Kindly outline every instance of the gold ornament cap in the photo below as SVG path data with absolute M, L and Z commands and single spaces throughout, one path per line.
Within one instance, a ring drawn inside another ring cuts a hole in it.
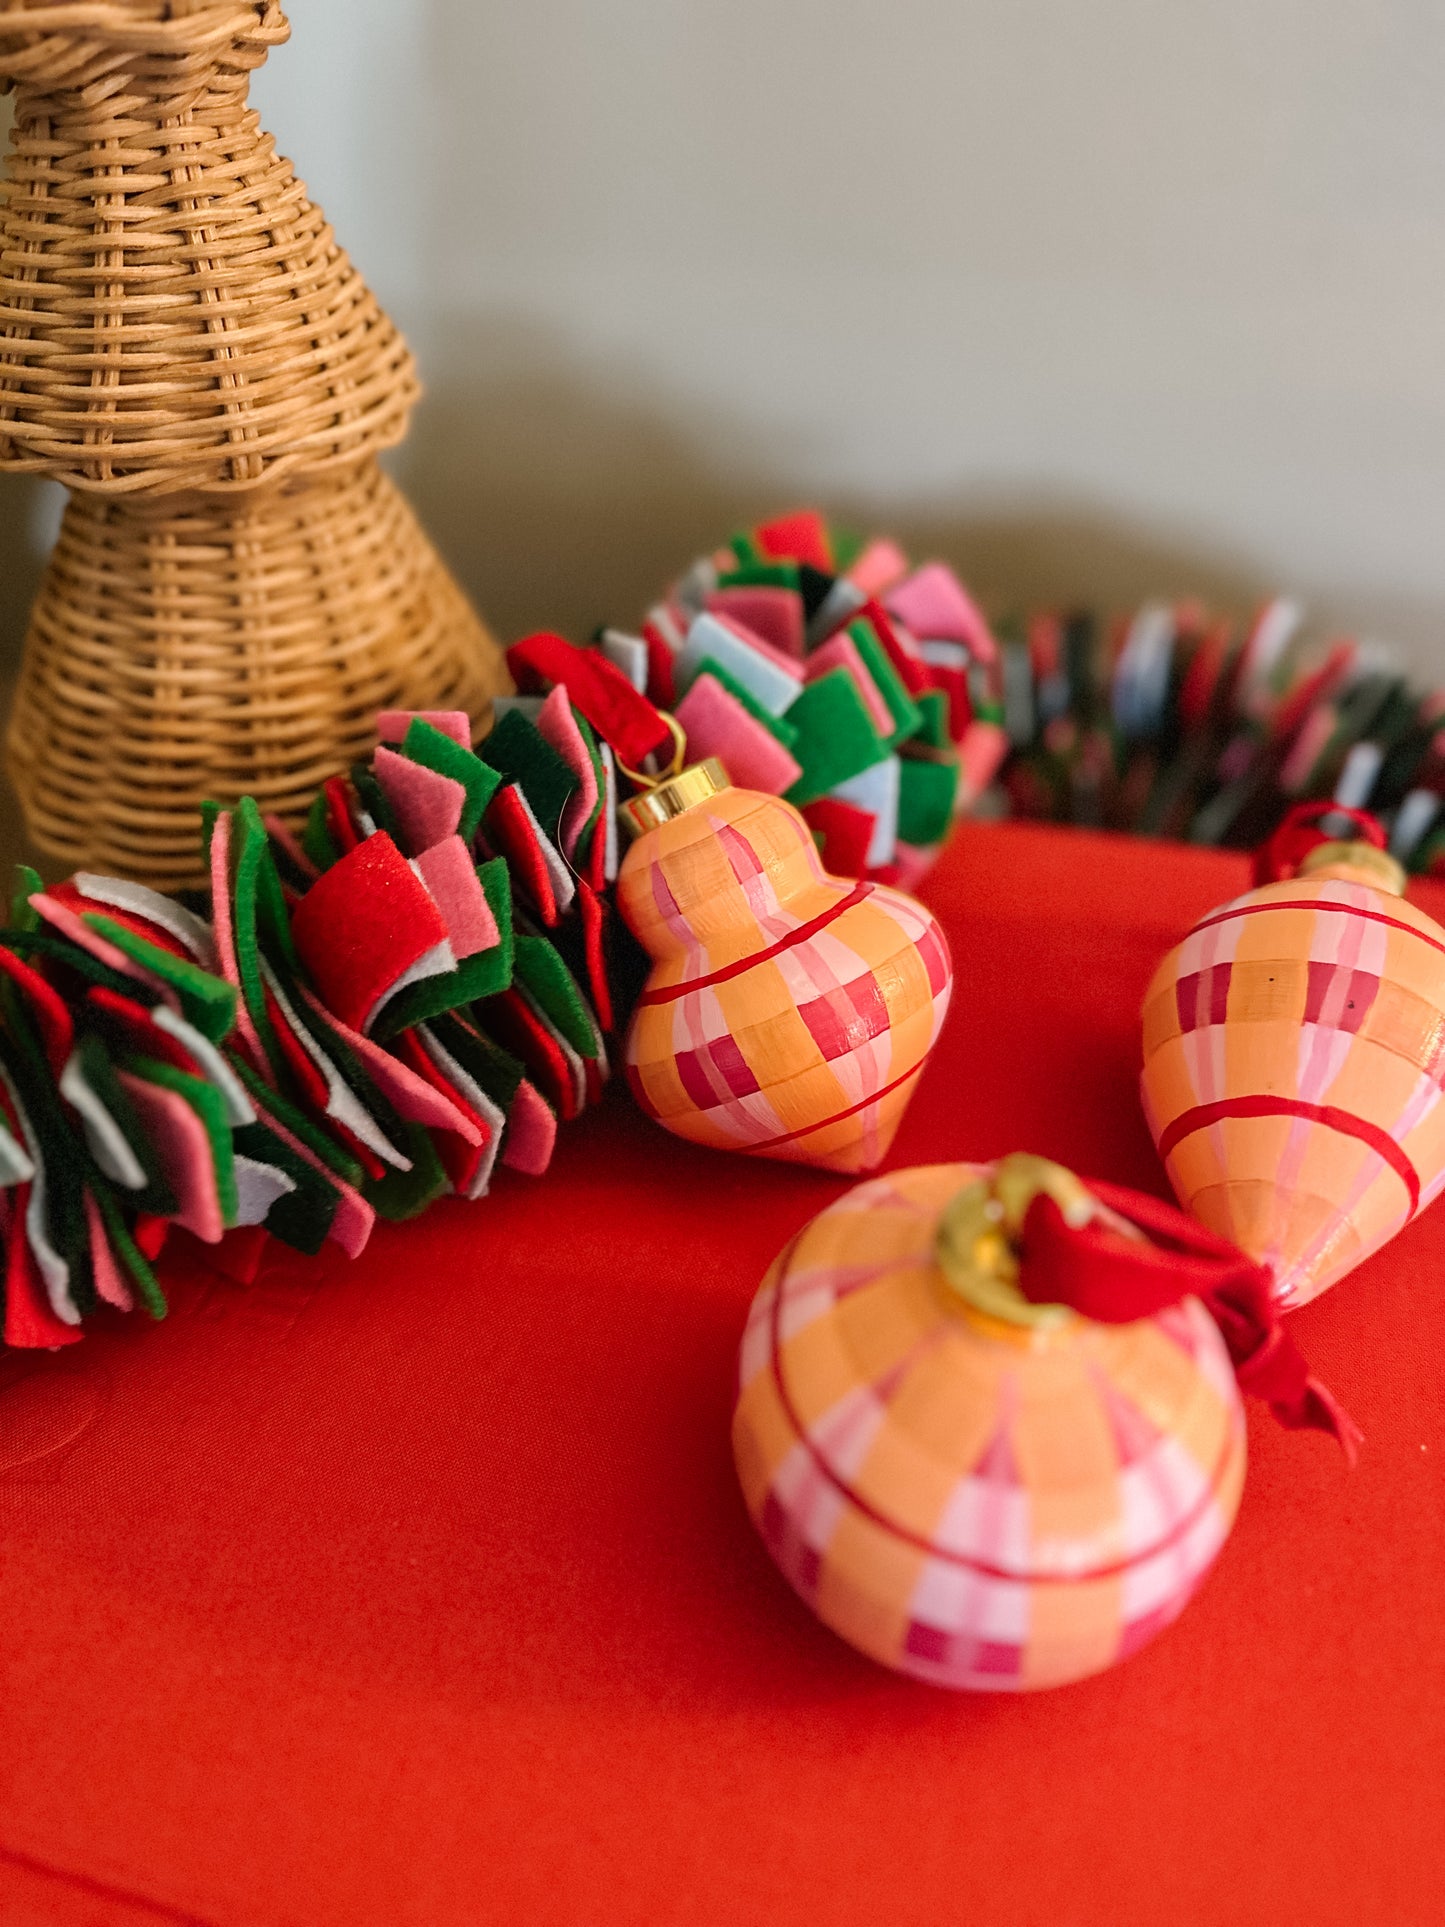
M 1316 846 L 1298 863 L 1297 875 L 1301 877 L 1326 871 L 1351 881 L 1361 881 L 1388 894 L 1403 896 L 1407 879 L 1403 866 L 1386 851 L 1364 841 L 1329 841 Z
M 709 758 L 669 776 L 619 805 L 619 818 L 631 836 L 635 838 L 680 815 L 730 786 L 730 780 L 724 767 L 716 758 Z
M 1068 1169 L 1033 1154 L 1015 1153 L 1000 1159 L 990 1174 L 967 1185 L 951 1199 L 940 1220 L 934 1248 L 935 1261 L 947 1287 L 963 1305 L 997 1323 L 1044 1333 L 1073 1324 L 1076 1315 L 1065 1305 L 1031 1302 L 1019 1288 L 1019 1243 L 1029 1206 L 1041 1191 L 1055 1200 L 1069 1225 L 1088 1224 L 1098 1210 L 1085 1185 Z

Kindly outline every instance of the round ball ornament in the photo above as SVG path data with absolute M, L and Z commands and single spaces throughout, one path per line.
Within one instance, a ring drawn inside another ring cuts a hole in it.
M 947 1011 L 953 976 L 946 939 L 930 912 L 902 893 L 879 883 L 843 881 L 824 872 L 809 828 L 797 810 L 778 797 L 730 785 L 721 764 L 708 760 L 662 782 L 621 806 L 634 840 L 620 870 L 616 900 L 624 920 L 655 961 L 627 1032 L 625 1060 L 632 1091 L 645 1112 L 673 1133 L 697 1144 L 857 1173 L 875 1168 L 888 1150 Z
M 857 1187 L 813 1220 L 772 1267 L 753 1304 L 742 1346 L 732 1443 L 749 1513 L 785 1577 L 826 1624 L 864 1653 L 899 1671 L 945 1687 L 1020 1691 L 1078 1680 L 1130 1655 L 1176 1617 L 1210 1568 L 1234 1521 L 1245 1468 L 1245 1431 L 1230 1351 L 1210 1311 L 1192 1294 L 1125 1323 L 1102 1323 L 1061 1303 L 1033 1302 L 1020 1287 L 1023 1227 L 1052 1229 L 1061 1241 L 1102 1232 L 1105 1296 L 1113 1249 L 1157 1255 L 1137 1230 L 1057 1166 L 1018 1156 L 991 1167 L 955 1163 L 896 1172 Z
M 1309 821 L 1337 813 L 1324 803 L 1295 811 L 1257 860 L 1257 887 L 1202 919 L 1159 966 L 1144 1000 L 1141 1093 L 1147 1121 L 1175 1191 L 1186 1210 L 1268 1269 L 1280 1305 L 1295 1308 L 1320 1294 L 1392 1237 L 1445 1186 L 1445 930 L 1403 899 L 1404 873 L 1384 849 L 1379 824 L 1353 811 L 1359 834 L 1350 842 L 1327 839 Z

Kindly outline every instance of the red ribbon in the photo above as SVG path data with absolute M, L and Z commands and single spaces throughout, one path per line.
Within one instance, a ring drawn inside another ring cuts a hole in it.
M 1344 817 L 1354 825 L 1358 834 L 1356 839 L 1383 850 L 1387 840 L 1383 825 L 1369 812 L 1343 806 L 1326 799 L 1296 805 L 1286 815 L 1276 830 L 1255 852 L 1253 862 L 1253 887 L 1291 879 L 1297 874 L 1299 866 L 1311 850 L 1326 842 L 1339 840 L 1317 827 L 1325 817 Z
M 1126 1188 L 1090 1180 L 1087 1188 L 1098 1201 L 1146 1235 L 1141 1239 L 1125 1235 L 1100 1218 L 1078 1227 L 1068 1224 L 1054 1199 L 1042 1192 L 1034 1197 L 1024 1220 L 1019 1287 L 1032 1303 L 1061 1303 L 1098 1322 L 1125 1323 L 1148 1317 L 1187 1296 L 1198 1296 L 1218 1323 L 1242 1390 L 1265 1399 L 1284 1426 L 1324 1430 L 1336 1438 L 1352 1465 L 1363 1435 L 1321 1382 L 1311 1376 L 1306 1360 L 1285 1329 L 1272 1296 L 1270 1271 L 1169 1204 Z

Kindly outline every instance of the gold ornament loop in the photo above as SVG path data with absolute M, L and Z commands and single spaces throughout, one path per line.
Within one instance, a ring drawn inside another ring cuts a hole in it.
M 1061 1327 L 1075 1315 L 1065 1305 L 1033 1303 L 1020 1292 L 1018 1246 L 1028 1208 L 1040 1192 L 1052 1198 L 1071 1227 L 1086 1224 L 1097 1214 L 1096 1202 L 1081 1181 L 1064 1167 L 1032 1154 L 1017 1153 L 1001 1158 L 990 1175 L 968 1185 L 957 1193 L 941 1215 L 935 1241 L 935 1259 L 946 1285 L 967 1306 L 1004 1323 L 1041 1331 Z
M 679 775 L 683 769 L 686 755 L 686 735 L 682 726 L 670 712 L 661 709 L 659 713 L 670 731 L 674 747 L 673 754 L 667 768 L 654 775 L 634 770 L 624 763 L 620 756 L 616 757 L 617 770 L 639 790 L 648 791 Z

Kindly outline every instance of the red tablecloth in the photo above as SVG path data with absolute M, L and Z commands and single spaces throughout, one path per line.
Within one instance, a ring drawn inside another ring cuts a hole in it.
M 138 1317 L 56 1357 L 7 1357 L 0 1367 L 0 1920 L 78 1923 L 655 1923 L 1238 1927 L 1245 1923 L 1438 1923 L 1445 1914 L 1445 1207 L 1296 1321 L 1314 1363 L 1363 1425 L 1368 1445 L 1352 1476 L 1327 1440 L 1280 1431 L 1255 1407 L 1244 1509 L 1215 1574 L 1179 1624 L 1135 1660 L 1091 1682 L 1034 1697 L 955 1697 L 892 1677 L 847 1651 L 795 1602 L 752 1534 L 735 1488 L 727 1439 L 735 1350 L 747 1303 L 771 1256 L 841 1181 L 684 1150 L 640 1120 L 621 1094 L 565 1133 L 552 1175 L 378 1234 L 361 1262 L 277 1260 L 249 1292 L 194 1273 L 159 1329 Z M 1007 826 L 965 830 L 930 884 L 955 948 L 957 1003 L 890 1162 L 904 1164 L 1033 1148 L 1114 1180 L 1161 1186 L 1135 1096 L 1139 999 L 1155 960 L 1201 911 L 1246 885 L 1242 859 Z

